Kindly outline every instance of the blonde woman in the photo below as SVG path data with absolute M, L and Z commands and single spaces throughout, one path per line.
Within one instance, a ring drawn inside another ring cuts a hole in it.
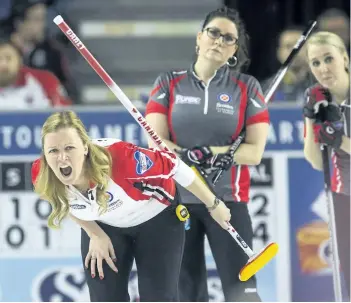
M 310 69 L 318 83 L 307 91 L 307 100 L 304 111 L 306 131 L 304 145 L 304 153 L 306 158 L 316 170 L 322 170 L 323 166 L 320 148 L 320 144 L 325 144 L 332 148 L 332 162 L 333 168 L 332 187 L 335 213 L 336 229 L 340 261 L 348 291 L 350 295 L 350 91 L 349 58 L 344 44 L 340 37 L 332 33 L 326 32 L 317 32 L 307 42 L 307 56 Z
M 34 162 L 32 170 L 32 177 L 36 193 L 51 203 L 52 211 L 47 224 L 51 227 L 59 226 L 62 220 L 67 216 L 74 220 L 82 229 L 81 240 L 81 250 L 91 301 L 130 301 L 128 290 L 128 281 L 134 258 L 138 269 L 140 300 L 145 301 L 178 301 L 178 282 L 184 243 L 184 226 L 176 216 L 175 209 L 179 201 L 174 180 L 200 198 L 208 208 L 213 218 L 225 229 L 230 218 L 230 212 L 223 202 L 217 199 L 194 174 L 191 169 L 172 154 L 140 148 L 132 144 L 112 139 L 102 139 L 94 142 L 89 138 L 82 122 L 73 111 L 52 114 L 45 122 L 42 129 L 42 157 Z M 97 268 L 99 277 L 95 278 Z

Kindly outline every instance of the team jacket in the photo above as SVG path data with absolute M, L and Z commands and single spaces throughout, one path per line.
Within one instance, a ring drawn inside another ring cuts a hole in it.
M 232 71 L 226 66 L 219 69 L 207 86 L 195 75 L 192 65 L 189 70 L 168 72 L 160 75 L 156 81 L 147 105 L 146 114 L 155 113 L 160 113 L 167 116 L 171 140 L 178 145 L 184 148 L 191 148 L 195 146 L 222 146 L 231 145 L 240 133 L 246 126 L 262 122 L 269 123 L 269 114 L 262 93 L 260 85 L 254 77 L 245 74 Z M 247 202 L 249 199 L 250 177 L 248 165 L 233 166 L 230 170 L 223 173 L 222 177 L 216 185 L 215 190 L 216 195 L 226 201 L 237 201 Z M 198 199 L 190 193 L 180 189 L 181 198 L 184 203 L 200 203 Z M 211 174 L 209 181 L 213 178 Z
M 69 199 L 70 213 L 82 220 L 92 221 L 97 220 L 110 225 L 118 227 L 126 227 L 135 226 L 149 220 L 157 215 L 174 201 L 176 188 L 175 183 L 172 177 L 181 184 L 184 179 L 184 174 L 188 174 L 187 169 L 191 170 L 173 154 L 154 150 L 140 148 L 132 144 L 113 139 L 99 139 L 94 142 L 100 145 L 106 146 L 112 157 L 112 174 L 109 182 L 107 191 L 109 198 L 107 211 L 99 217 L 99 207 L 96 201 L 96 190 L 97 186 L 92 186 L 89 191 L 88 198 L 84 197 L 79 191 L 72 186 L 67 186 L 67 192 Z M 40 158 L 33 163 L 32 170 L 32 182 L 35 183 L 40 169 Z
M 350 195 L 350 155 L 342 150 L 340 149 L 332 149 L 332 163 L 333 171 L 331 183 L 333 192 L 340 193 L 347 195 Z M 344 123 L 343 134 L 348 137 L 350 137 L 350 97 L 339 106 L 341 110 L 342 114 L 342 119 Z M 311 94 L 316 94 L 316 98 L 325 98 L 322 94 L 318 93 L 317 89 L 321 86 L 316 85 L 307 89 L 305 95 L 306 97 Z M 319 128 L 319 125 L 316 124 L 314 127 L 315 135 Z M 315 136 L 315 142 L 318 142 L 316 135 Z M 333 100 L 332 102 L 336 105 L 338 104 Z
M 55 76 L 50 72 L 42 70 L 25 67 L 20 68 L 15 84 L 9 87 L 0 88 L 0 109 L 18 110 L 19 109 L 38 109 L 69 105 L 72 103 L 67 96 L 63 87 Z

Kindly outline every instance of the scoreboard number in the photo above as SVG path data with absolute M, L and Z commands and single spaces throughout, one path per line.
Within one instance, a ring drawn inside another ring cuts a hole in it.
M 257 202 L 257 207 L 255 204 L 255 210 L 254 210 L 252 215 L 254 219 L 255 223 L 253 227 L 254 239 L 262 241 L 262 245 L 265 246 L 268 242 L 270 238 L 270 236 L 268 230 L 268 226 L 269 222 L 268 218 L 269 214 L 268 208 L 269 202 L 267 196 L 261 192 L 256 194 L 252 196 L 251 203 L 256 204 Z
M 273 158 L 263 158 L 259 166 L 251 167 L 250 170 L 251 180 L 250 201 L 248 205 L 249 211 L 251 217 L 254 237 L 253 240 L 255 250 L 259 250 L 266 246 L 269 242 L 274 241 L 274 233 L 273 226 L 275 226 L 274 214 L 275 192 L 272 172 L 273 166 Z
M 32 161 L 26 162 L 6 162 L 0 163 L 1 172 L 0 181 L 0 258 L 5 257 L 9 258 L 16 257 L 46 257 L 79 256 L 80 246 L 80 228 L 72 221 L 68 219 L 63 221 L 61 228 L 57 230 L 50 229 L 47 225 L 47 219 L 51 212 L 51 207 L 48 202 L 39 198 L 32 188 L 30 172 Z
M 62 255 L 75 256 L 79 254 L 80 246 L 80 228 L 74 222 L 69 219 L 63 221 L 61 228 L 56 230 L 48 227 L 47 220 L 51 212 L 51 206 L 47 201 L 40 199 L 36 193 L 30 192 L 24 192 L 20 193 L 12 192 L 8 193 L 0 194 L 0 257 L 4 257 L 29 256 L 33 257 L 52 256 Z
M 0 229 L 3 239 L 0 241 L 4 244 L 0 246 L 0 254 L 6 251 L 21 251 L 35 246 L 39 249 L 48 249 L 52 248 L 51 241 L 52 234 L 47 225 L 47 219 L 51 211 L 51 205 L 46 201 L 42 200 L 34 193 L 17 193 L 4 194 L 0 194 L 1 204 L 1 216 Z

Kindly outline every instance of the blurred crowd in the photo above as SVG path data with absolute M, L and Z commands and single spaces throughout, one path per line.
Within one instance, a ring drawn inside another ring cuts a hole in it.
M 2 0 L 0 8 L 1 25 L 0 30 L 0 109 L 14 109 L 41 108 L 74 104 L 77 99 L 76 87 L 70 72 L 61 38 L 58 33 L 50 30 L 47 22 L 51 10 L 60 3 L 62 5 L 63 1 L 27 0 Z
M 69 0 L 1 0 L 0 7 L 0 109 L 12 110 L 28 108 L 46 108 L 44 107 L 84 104 L 76 84 L 68 63 L 67 54 L 72 47 L 65 38 L 49 21 L 56 13 L 65 14 Z M 273 104 L 294 104 L 301 105 L 305 89 L 312 84 L 313 79 L 308 70 L 304 52 L 302 50 L 295 59 L 281 83 L 272 97 Z M 337 8 L 329 8 L 318 16 L 318 30 L 334 32 L 342 37 L 348 50 L 350 50 L 350 24 L 349 13 Z M 271 41 L 277 41 L 276 46 L 275 57 L 262 63 L 272 65 L 277 62 L 275 66 L 279 67 L 286 59 L 302 33 L 305 25 L 297 24 L 290 24 L 279 33 L 278 38 Z M 260 82 L 265 93 L 276 73 L 267 76 L 257 75 L 253 74 Z M 251 54 L 258 52 L 253 46 L 250 50 Z M 140 99 L 149 93 L 144 91 Z

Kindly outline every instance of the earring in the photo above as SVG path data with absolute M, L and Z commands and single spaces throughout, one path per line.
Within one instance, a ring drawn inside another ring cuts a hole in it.
M 229 67 L 233 67 L 237 65 L 238 61 L 237 57 L 234 55 L 232 57 L 228 59 L 227 64 Z
M 200 46 L 196 45 L 195 50 L 195 51 L 198 56 L 199 52 L 199 47 Z

